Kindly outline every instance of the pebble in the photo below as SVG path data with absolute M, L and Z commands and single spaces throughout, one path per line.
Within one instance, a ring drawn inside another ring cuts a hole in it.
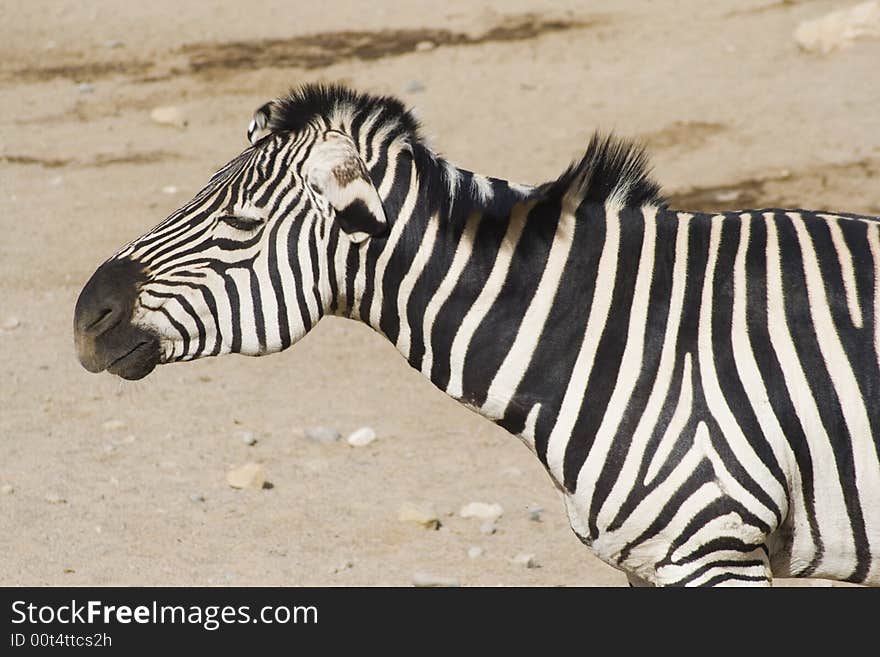
M 245 445 L 252 446 L 256 444 L 257 440 L 252 432 L 248 431 L 242 431 L 237 434 L 239 438 Z
M 520 553 L 515 556 L 511 561 L 516 564 L 524 567 L 530 569 L 535 568 L 539 568 L 540 564 L 535 560 L 535 554 Z
M 427 40 L 416 43 L 415 50 L 419 52 L 423 52 L 430 51 L 436 48 L 436 44 L 433 41 Z
M 371 427 L 363 427 L 351 433 L 347 438 L 347 441 L 349 445 L 356 447 L 366 446 L 376 440 L 376 433 Z
M 172 106 L 161 106 L 153 109 L 150 114 L 151 121 L 161 125 L 166 125 L 183 129 L 189 124 L 183 113 L 179 108 Z
M 528 508 L 529 520 L 536 522 L 541 522 L 542 520 L 541 514 L 544 512 L 544 508 L 540 506 L 536 505 L 530 505 Z
M 54 493 L 50 493 L 45 496 L 45 501 L 51 504 L 63 504 L 67 503 L 67 500 L 59 495 Z
M 431 505 L 426 504 L 418 505 L 406 502 L 400 506 L 397 516 L 399 521 L 417 524 L 428 529 L 438 530 L 441 525 L 438 515 Z
M 190 495 L 190 500 L 197 503 L 201 502 L 205 502 L 205 497 L 203 494 L 199 493 L 195 493 Z
M 172 194 L 176 194 L 178 190 L 177 186 L 172 185 L 168 185 L 161 188 L 162 193 L 163 193 L 171 195 Z
M 340 440 L 342 436 L 336 429 L 329 427 L 320 426 L 311 428 L 305 430 L 305 436 L 310 440 L 322 444 L 329 444 Z
M 7 331 L 13 330 L 17 328 L 22 324 L 19 318 L 15 316 L 10 316 L 3 319 L 0 323 L 0 329 Z
M 482 556 L 484 552 L 483 548 L 477 546 L 473 546 L 468 549 L 467 554 L 470 559 L 476 559 Z
M 352 560 L 347 560 L 334 567 L 330 570 L 331 574 L 336 574 L 343 571 L 353 568 L 354 564 Z
M 522 475 L 522 471 L 518 468 L 514 467 L 510 467 L 503 469 L 502 474 L 509 477 L 518 477 Z
M 89 94 L 94 92 L 94 85 L 87 83 L 80 83 L 77 87 L 78 92 L 82 94 Z
M 123 42 L 115 39 L 111 39 L 104 42 L 104 47 L 108 49 L 115 49 L 123 47 Z
M 459 581 L 454 578 L 444 577 L 426 573 L 415 573 L 413 576 L 411 581 L 413 586 L 418 587 L 456 587 L 460 586 Z
M 0 494 L 9 495 L 13 494 L 15 490 L 13 486 L 9 484 L 4 484 L 0 489 Z
M 64 178 L 61 176 L 56 176 L 52 178 L 48 181 L 48 185 L 55 187 L 59 186 L 63 184 Z
M 410 93 L 415 93 L 420 92 L 425 90 L 425 85 L 421 82 L 417 80 L 411 80 L 405 85 L 404 90 Z
M 500 518 L 503 513 L 503 507 L 496 503 L 473 502 L 464 506 L 460 509 L 459 514 L 462 518 L 476 518 L 481 520 L 493 522 Z
M 103 422 L 101 428 L 106 431 L 112 431 L 119 430 L 126 427 L 126 424 L 123 420 L 114 419 Z
M 266 479 L 264 471 L 261 465 L 256 463 L 251 462 L 229 471 L 226 478 L 229 486 L 239 489 L 249 488 L 254 489 L 262 489 L 266 483 Z
M 493 521 L 487 521 L 482 523 L 479 530 L 481 534 L 488 535 L 492 535 L 496 533 L 497 527 Z

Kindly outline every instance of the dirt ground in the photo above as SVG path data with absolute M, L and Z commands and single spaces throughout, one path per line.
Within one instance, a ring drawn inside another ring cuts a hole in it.
M 561 503 L 541 466 L 517 440 L 445 397 L 405 363 L 384 339 L 357 323 L 327 318 L 298 346 L 269 358 L 228 357 L 163 367 L 136 384 L 88 373 L 75 361 L 71 315 L 80 288 L 100 262 L 187 200 L 217 167 L 245 147 L 245 128 L 255 107 L 304 80 L 343 81 L 364 90 L 398 95 L 416 109 L 437 148 L 462 167 L 522 182 L 539 182 L 557 176 L 599 128 L 642 138 L 652 150 L 656 175 L 677 208 L 689 209 L 786 206 L 880 213 L 880 41 L 865 41 L 826 56 L 802 53 L 791 36 L 797 25 L 844 4 L 826 1 L 526 2 L 291 2 L 260 0 L 206 3 L 45 0 L 5 0 L 0 15 L 0 334 L 0 555 L 0 585 L 408 585 L 416 572 L 457 579 L 463 585 L 624 585 L 625 577 L 590 555 L 568 528 Z M 380 438 L 366 448 L 311 443 L 302 430 L 321 424 L 346 433 L 367 424 Z M 226 484 L 226 471 L 251 460 L 263 464 L 273 488 L 235 491 Z M 453 512 L 471 501 L 498 502 L 505 510 L 494 536 Z M 445 528 L 435 532 L 397 520 L 403 502 L 434 504 Z M 149 118 L 153 107 L 176 105 L 188 119 L 185 129 L 158 125 Z M 540 567 L 531 569 L 512 561 L 520 553 L 533 553 Z M 251 431 L 259 442 L 247 447 L 238 433 Z M 529 518 L 534 505 L 544 507 L 540 523 Z M 466 555 L 472 545 L 485 549 L 477 559 Z

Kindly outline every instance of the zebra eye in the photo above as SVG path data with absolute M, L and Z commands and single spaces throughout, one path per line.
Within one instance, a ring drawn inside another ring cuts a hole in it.
M 236 216 L 232 215 L 223 215 L 218 217 L 219 220 L 233 228 L 243 231 L 253 231 L 260 227 L 263 223 L 263 219 Z

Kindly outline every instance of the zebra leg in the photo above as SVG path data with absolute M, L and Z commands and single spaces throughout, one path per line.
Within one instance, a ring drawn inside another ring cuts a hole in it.
M 704 554 L 697 559 L 663 565 L 657 568 L 658 584 L 665 586 L 699 586 L 703 587 L 726 586 L 770 586 L 772 581 L 772 573 L 766 545 L 748 546 L 731 539 L 724 538 L 713 541 L 721 548 Z

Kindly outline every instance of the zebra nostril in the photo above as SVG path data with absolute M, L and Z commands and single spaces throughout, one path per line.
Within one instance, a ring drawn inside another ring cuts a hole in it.
M 102 324 L 106 324 L 114 313 L 113 308 L 106 308 L 101 311 L 96 319 L 86 326 L 86 330 L 90 332 L 95 332 L 102 328 Z

